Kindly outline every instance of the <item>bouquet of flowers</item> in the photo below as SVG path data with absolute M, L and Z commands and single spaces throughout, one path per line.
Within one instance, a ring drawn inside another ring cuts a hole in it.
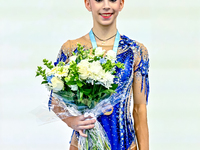
M 73 56 L 69 57 L 69 61 L 66 65 L 65 62 L 59 62 L 57 66 L 53 66 L 52 63 L 45 59 L 43 60 L 44 64 L 49 70 L 48 72 L 39 65 L 36 72 L 36 76 L 42 76 L 44 81 L 43 80 L 42 84 L 46 84 L 47 88 L 52 91 L 53 97 L 57 98 L 57 106 L 61 107 L 64 111 L 57 114 L 60 118 L 71 116 L 76 116 L 84 114 L 86 116 L 90 116 L 96 118 L 100 115 L 104 113 L 115 105 L 121 98 L 126 95 L 122 93 L 116 93 L 116 89 L 118 88 L 118 84 L 114 84 L 116 69 L 124 69 L 124 64 L 120 62 L 116 62 L 116 54 L 113 50 L 109 50 L 105 56 L 105 51 L 100 47 L 90 50 L 84 49 L 84 47 L 77 43 L 77 50 L 75 54 L 73 51 Z M 111 149 L 109 141 L 105 132 L 103 128 L 97 120 L 93 129 L 85 130 L 85 133 L 88 135 L 87 138 L 79 137 L 79 149 L 82 150 L 94 149 L 97 150 L 109 150 Z M 52 110 L 55 105 L 51 105 Z M 125 82 L 123 88 L 125 88 L 126 84 Z

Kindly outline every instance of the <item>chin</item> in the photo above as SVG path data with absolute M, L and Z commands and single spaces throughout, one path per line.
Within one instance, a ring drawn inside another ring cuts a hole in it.
M 115 22 L 113 21 L 109 20 L 111 21 L 103 21 L 98 23 L 103 26 L 108 26 L 113 24 Z

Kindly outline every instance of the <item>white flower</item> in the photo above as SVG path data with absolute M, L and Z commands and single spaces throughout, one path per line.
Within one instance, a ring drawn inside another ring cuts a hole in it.
M 49 76 L 56 73 L 58 68 L 56 67 L 52 68 L 49 72 L 47 72 L 48 77 Z
M 103 77 L 102 81 L 104 84 L 106 88 L 110 88 L 111 86 L 112 83 L 113 85 L 114 81 L 115 75 L 113 75 L 109 72 L 105 72 L 104 76 Z
M 74 55 L 70 57 L 69 58 L 70 63 L 71 61 L 75 61 L 77 57 L 78 56 Z
M 112 51 L 114 50 L 109 50 L 106 54 L 106 58 L 110 60 L 116 60 L 116 54 L 117 56 L 116 52 Z
M 105 52 L 106 51 L 101 48 L 103 47 L 97 47 L 95 50 L 95 56 L 102 56 Z
M 71 66 L 67 65 L 63 67 L 63 71 L 67 73 L 68 75 L 69 71 L 69 67 Z
M 56 93 L 57 92 L 63 89 L 64 85 L 63 81 L 60 79 L 56 77 L 53 77 L 51 80 L 53 89 Z
M 113 75 L 109 72 L 106 72 L 104 78 L 106 80 L 112 83 L 113 83 L 113 82 L 115 75 Z
M 90 65 L 87 59 L 83 60 L 81 60 L 81 61 L 77 66 L 79 69 L 79 73 L 80 73 L 79 77 L 84 80 L 88 78 L 90 73 L 89 69 L 89 65 Z
M 68 71 L 69 67 L 69 65 L 65 65 L 67 66 L 56 67 L 51 70 L 48 74 L 48 75 L 51 74 L 49 75 L 53 74 L 57 77 L 60 77 L 58 78 L 63 77 L 69 76 L 68 75 L 69 69 Z
M 102 72 L 104 71 L 99 61 L 92 61 L 94 62 L 90 63 L 90 68 L 89 69 L 91 73 L 90 76 L 91 79 L 96 80 L 100 80 Z
M 72 91 L 77 91 L 78 90 L 78 86 L 76 85 L 69 85 L 69 87 L 70 87 Z
M 55 76 L 60 77 L 64 77 L 68 76 L 69 69 L 68 71 L 69 67 L 69 65 L 65 66 L 63 66 L 59 68 L 57 72 L 56 71 Z

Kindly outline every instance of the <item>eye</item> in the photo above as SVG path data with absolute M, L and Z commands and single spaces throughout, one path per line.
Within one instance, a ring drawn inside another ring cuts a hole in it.
M 95 0 L 96 2 L 100 2 L 104 0 Z M 109 0 L 112 2 L 116 2 L 118 0 Z

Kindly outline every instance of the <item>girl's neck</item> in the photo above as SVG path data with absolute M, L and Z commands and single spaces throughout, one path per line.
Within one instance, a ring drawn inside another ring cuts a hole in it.
M 102 41 L 98 39 L 98 38 L 103 39 L 101 40 L 105 40 L 111 37 L 117 33 L 117 31 L 116 24 L 114 24 L 106 26 L 94 24 L 93 29 L 92 29 L 95 35 L 97 36 L 96 40 L 97 44 L 101 45 L 102 43 Z M 106 42 L 105 45 L 113 45 L 115 37 L 113 37 L 113 38 L 107 41 L 104 42 Z

